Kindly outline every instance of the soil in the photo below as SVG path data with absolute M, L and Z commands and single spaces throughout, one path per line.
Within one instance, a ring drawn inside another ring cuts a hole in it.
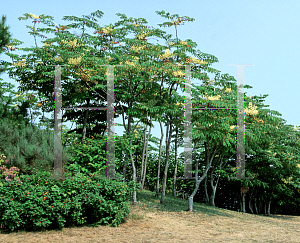
M 27 243 L 32 242 L 70 243 L 81 242 L 137 242 L 202 242 L 240 242 L 300 242 L 300 216 L 271 215 L 270 217 L 235 212 L 223 209 L 216 209 L 222 213 L 212 214 L 208 214 L 201 212 L 188 212 L 186 211 L 174 212 L 163 211 L 154 206 L 151 210 L 139 201 L 137 206 L 130 206 L 132 210 L 125 222 L 116 227 L 105 226 L 93 227 L 85 226 L 64 228 L 61 230 L 48 230 L 41 232 L 31 232 L 21 231 L 12 233 L 8 233 L 3 231 L 0 235 L 0 242 L 12 243 L 17 242 Z

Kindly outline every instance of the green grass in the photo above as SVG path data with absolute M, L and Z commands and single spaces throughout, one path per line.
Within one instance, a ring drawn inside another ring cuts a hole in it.
M 159 197 L 155 197 L 155 193 L 148 190 L 137 191 L 137 198 L 138 204 L 146 209 L 146 211 L 152 212 L 158 210 L 163 211 L 174 212 L 187 211 L 188 207 L 188 201 L 171 195 L 165 195 L 165 200 L 164 205 L 160 203 L 161 194 L 159 194 Z M 226 212 L 227 210 L 207 205 L 205 203 L 201 203 L 193 202 L 193 213 L 203 212 L 209 216 L 218 216 L 235 217 L 231 214 Z M 132 198 L 128 201 L 132 204 Z

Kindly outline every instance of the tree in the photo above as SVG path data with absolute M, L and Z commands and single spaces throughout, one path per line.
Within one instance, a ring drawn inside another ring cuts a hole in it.
M 184 98 L 176 94 L 178 86 L 183 90 L 185 86 L 184 64 L 191 64 L 192 77 L 203 80 L 204 86 L 193 86 L 194 104 L 209 106 L 235 106 L 236 85 L 229 81 L 236 81 L 226 75 L 220 76 L 218 71 L 208 66 L 217 61 L 216 57 L 194 50 L 197 45 L 190 40 L 182 41 L 177 38 L 177 25 L 191 18 L 157 12 L 164 17 L 172 18 L 172 22 L 166 22 L 161 25 L 169 26 L 174 25 L 177 39 L 173 39 L 163 31 L 148 27 L 145 19 L 129 19 L 124 15 L 118 14 L 122 20 L 103 28 L 96 23 L 93 16 L 101 17 L 103 12 L 97 11 L 80 19 L 74 16 L 65 16 L 63 20 L 73 20 L 78 22 L 64 26 L 57 26 L 53 29 L 47 28 L 35 30 L 35 24 L 31 34 L 41 36 L 39 32 L 55 32 L 56 38 L 44 40 L 44 47 L 23 48 L 23 50 L 31 50 L 35 54 L 20 57 L 9 53 L 5 53 L 13 59 L 13 63 L 1 62 L 11 66 L 8 72 L 20 82 L 22 92 L 32 90 L 38 92 L 38 99 L 29 101 L 31 108 L 37 107 L 43 111 L 53 112 L 53 68 L 45 64 L 71 64 L 62 70 L 63 107 L 78 106 L 105 106 L 107 68 L 97 65 L 126 65 L 115 69 L 115 79 L 116 117 L 122 116 L 126 134 L 118 139 L 118 150 L 120 161 L 116 168 L 123 168 L 124 177 L 128 161 L 133 181 L 137 184 L 137 173 L 141 171 L 140 177 L 142 184 L 145 183 L 147 168 L 154 165 L 147 164 L 151 147 L 148 143 L 152 139 L 144 137 L 144 143 L 141 147 L 142 129 L 138 129 L 138 125 L 153 127 L 153 121 L 166 124 L 166 143 L 165 150 L 159 149 L 158 168 L 155 174 L 158 194 L 161 159 L 163 153 L 164 167 L 163 187 L 161 199 L 162 204 L 168 187 L 170 174 L 169 165 L 175 166 L 172 174 L 176 176 L 177 155 L 172 162 L 170 153 L 171 143 L 183 140 L 182 125 Z M 297 163 L 289 160 L 299 150 L 293 150 L 292 145 L 280 147 L 276 140 L 281 137 L 281 142 L 298 143 L 298 134 L 292 132 L 284 126 L 282 134 L 272 131 L 276 136 L 268 134 L 268 126 L 282 125 L 271 116 L 265 121 L 266 112 L 257 117 L 247 114 L 246 149 L 253 158 L 247 162 L 248 173 L 257 173 L 261 177 L 272 171 L 277 182 L 276 187 L 263 194 L 262 190 L 273 184 L 261 178 L 253 182 L 245 180 L 241 186 L 257 187 L 256 197 L 267 201 L 273 190 L 284 196 L 283 188 L 289 188 L 289 195 L 295 195 L 298 183 L 296 179 L 289 185 L 280 179 L 288 180 L 290 172 L 297 173 Z M 229 170 L 232 164 L 220 167 L 234 153 L 236 146 L 234 125 L 236 115 L 235 111 L 212 111 L 192 112 L 194 150 L 195 174 L 198 173 L 199 163 L 204 172 L 197 182 L 190 198 L 197 192 L 200 182 L 208 177 L 213 182 L 214 173 L 222 172 L 224 177 L 232 176 L 233 172 Z M 81 145 L 95 134 L 105 135 L 105 114 L 98 112 L 69 110 L 64 113 L 63 118 L 72 121 L 77 117 L 75 129 L 67 131 L 70 135 L 80 134 Z M 24 19 L 33 18 L 35 23 L 40 21 L 49 26 L 55 26 L 50 16 L 38 16 L 26 14 Z M 267 155 L 267 151 L 275 152 L 275 148 L 270 149 L 272 141 L 280 152 L 280 159 L 274 160 Z M 148 43 L 146 38 L 153 37 L 166 40 L 167 46 Z M 71 27 L 84 29 L 81 35 L 73 36 L 68 31 Z M 215 86 L 209 85 L 206 72 L 215 73 Z M 87 26 L 96 29 L 97 36 L 91 36 L 83 32 Z M 259 106 L 258 96 L 244 102 L 251 111 L 250 102 Z M 260 143 L 256 136 L 261 132 L 266 132 Z M 269 168 L 271 164 L 280 168 L 278 173 Z M 173 132 L 178 130 L 177 139 L 171 141 Z M 204 153 L 200 157 L 196 154 L 204 145 Z M 129 32 L 134 33 L 136 38 L 125 38 Z M 258 159 L 264 162 L 263 166 L 258 170 Z M 133 195 L 133 204 L 137 204 L 135 189 Z M 139 138 L 135 138 L 135 130 L 141 135 Z M 221 100 L 209 99 L 220 95 Z M 142 163 L 133 160 L 141 157 Z M 293 138 L 287 139 L 287 131 Z M 183 173 L 181 165 L 177 173 Z M 215 192 L 218 183 L 212 185 Z M 187 53 L 193 54 L 196 58 L 187 55 Z M 288 147 L 288 154 L 283 154 Z M 21 42 L 17 40 L 13 40 L 17 44 Z M 190 181 L 185 185 L 192 185 Z M 134 122 L 133 117 L 139 120 Z M 54 122 L 51 118 L 48 123 Z M 172 48 L 177 49 L 171 53 Z M 254 152 L 259 155 L 254 157 Z M 36 60 L 41 61 L 37 65 Z M 126 45 L 122 46 L 123 41 Z
M 21 90 L 23 91 L 26 89 L 34 89 L 40 92 L 39 93 L 40 97 L 46 98 L 49 102 L 45 102 L 44 109 L 46 111 L 50 111 L 53 106 L 53 101 L 51 101 L 52 98 L 50 94 L 52 93 L 53 87 L 49 82 L 49 78 L 52 77 L 53 79 L 53 74 L 50 75 L 49 71 L 49 67 L 44 65 L 48 63 L 55 64 L 63 64 L 64 60 L 68 60 L 71 61 L 72 54 L 68 54 L 67 52 L 62 52 L 57 46 L 51 45 L 54 41 L 55 42 L 61 43 L 62 49 L 70 50 L 73 54 L 76 47 L 76 38 L 74 39 L 70 34 L 69 36 L 66 30 L 70 26 L 61 26 L 56 28 L 56 33 L 59 37 L 46 41 L 44 48 L 38 48 L 37 46 L 33 49 L 40 58 L 43 65 L 38 65 L 33 67 L 37 70 L 33 73 L 28 72 L 30 69 L 29 64 L 34 64 L 34 61 L 28 58 L 27 63 L 23 65 L 22 63 L 18 62 L 16 66 L 16 70 L 15 74 L 17 74 L 22 77 L 18 80 L 21 82 Z M 68 78 L 62 80 L 69 83 L 63 84 L 63 88 L 67 87 L 71 91 L 77 88 L 82 93 L 78 94 L 71 94 L 63 99 L 67 101 L 66 104 L 68 104 L 68 101 L 73 102 L 82 100 L 88 98 L 93 98 L 96 94 L 96 88 L 103 87 L 99 84 L 95 86 L 91 87 L 88 83 L 89 79 L 90 81 L 103 80 L 103 78 L 96 75 L 93 76 L 86 74 L 88 70 L 91 72 L 96 70 L 92 68 L 85 71 L 82 65 L 77 61 L 77 62 L 73 60 L 74 68 L 79 68 L 80 72 L 74 75 L 76 78 L 76 75 L 80 77 L 80 85 L 78 82 L 77 84 L 70 82 Z M 136 96 L 136 101 L 141 95 L 141 90 L 145 90 L 146 87 L 142 87 L 138 85 L 135 85 L 136 90 L 132 90 L 126 98 L 128 100 L 132 100 L 132 97 Z M 137 40 L 131 40 L 127 42 L 138 42 L 140 43 L 144 41 L 143 35 L 139 35 L 145 28 L 143 26 L 133 29 L 137 32 Z M 34 18 L 36 23 L 36 19 L 40 18 L 41 22 L 47 23 L 46 18 L 52 19 L 48 16 L 44 16 L 42 15 L 38 17 L 34 15 L 25 14 L 26 17 L 20 19 Z M 77 50 L 84 55 L 87 60 L 91 62 L 93 60 L 88 59 L 87 48 L 84 49 L 82 46 L 83 39 L 79 44 Z M 129 114 L 129 122 L 127 130 L 128 136 L 131 131 L 130 123 L 132 115 L 130 113 L 130 109 L 135 101 L 134 100 L 129 102 L 128 112 Z M 70 72 L 73 67 L 68 68 L 65 68 L 62 72 L 62 77 L 67 77 L 72 73 Z M 138 74 L 142 72 L 145 77 L 145 71 L 149 65 L 145 59 L 143 69 L 141 70 L 137 67 L 138 72 L 136 73 Z M 131 67 L 127 62 L 127 73 L 124 74 L 131 77 L 132 71 L 136 72 L 136 69 Z M 110 64 L 118 63 L 123 64 L 120 61 L 119 63 L 120 57 L 113 53 L 115 62 Z M 97 26 L 86 19 L 85 25 L 94 27 Z M 89 89 L 94 92 L 92 96 L 86 96 L 85 92 Z M 83 131 L 85 131 L 86 123 L 87 112 L 85 112 L 85 118 L 83 121 Z M 135 55 L 130 55 L 122 55 L 123 61 L 127 61 L 127 56 L 133 56 Z M 152 49 L 155 53 L 159 48 L 157 47 L 153 48 L 151 45 L 148 49 Z M 163 33 L 156 30 L 157 34 L 155 35 L 161 36 Z M 32 34 L 38 34 L 34 27 Z M 102 61 L 102 60 L 98 58 L 94 60 L 97 62 Z M 74 17 L 69 17 L 65 19 L 77 19 Z M 126 79 L 126 76 L 122 75 L 123 80 Z M 109 33 L 108 28 L 104 32 Z M 65 36 L 65 42 L 61 40 Z M 104 71 L 101 68 L 96 71 Z M 150 92 L 146 96 L 150 97 Z M 116 53 L 118 54 L 118 49 L 116 49 Z M 117 91 L 115 96 L 119 95 Z M 90 55 L 91 59 L 95 58 Z M 131 88 L 133 85 L 127 86 Z M 124 86 L 125 90 L 122 92 L 126 91 L 126 87 Z M 53 58 L 54 54 L 57 57 Z M 135 170 L 134 165 L 133 166 L 133 170 Z M 49 29 L 44 29 L 45 30 L 49 31 Z M 138 40 L 139 37 L 142 40 Z M 159 54 L 156 52 L 156 56 Z M 131 24 L 130 29 L 133 25 Z M 126 51 L 128 52 L 128 47 Z M 132 157 L 131 159 L 133 164 Z M 43 29 L 39 29 L 42 31 Z M 125 18 L 124 16 L 121 17 Z M 104 41 L 100 42 L 103 43 Z M 161 87 L 160 92 L 161 94 Z
M 8 46 L 10 42 L 11 34 L 9 31 L 9 27 L 5 25 L 6 20 L 6 16 L 2 15 L 2 21 L 0 23 L 0 55 L 4 50 L 3 46 L 4 47 L 7 46 L 8 50 L 10 48 L 12 48 Z M 5 67 L 1 67 L 0 70 L 0 74 L 1 74 L 6 71 Z
M 18 167 L 20 170 L 19 174 L 34 174 L 37 172 L 46 171 L 53 162 L 53 145 L 54 147 L 53 134 L 48 130 L 41 130 L 31 124 L 29 119 L 23 118 L 27 115 L 24 114 L 24 101 L 21 95 L 14 91 L 13 90 L 14 85 L 5 82 L 1 84 L 0 97 L 0 153 L 5 155 L 7 159 L 6 161 L 8 167 Z M 69 155 L 64 148 L 63 153 L 63 163 L 67 162 Z M 22 105 L 17 105 L 18 102 L 23 102 Z M 8 96 L 3 95 L 7 92 Z M 16 106 L 9 106 L 14 104 Z

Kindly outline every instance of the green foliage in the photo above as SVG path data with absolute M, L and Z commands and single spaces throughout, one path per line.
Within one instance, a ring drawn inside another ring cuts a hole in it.
M 20 170 L 20 174 L 34 174 L 39 171 L 48 171 L 52 170 L 53 166 L 54 156 L 54 137 L 53 132 L 45 130 L 41 130 L 37 128 L 30 125 L 25 125 L 24 122 L 13 121 L 6 118 L 0 120 L 0 148 L 1 152 L 6 156 L 8 161 L 7 166 L 10 167 L 18 167 Z M 63 152 L 63 156 L 62 161 L 64 164 L 68 159 L 68 154 Z
M 68 165 L 77 164 L 87 170 L 82 172 L 92 173 L 97 173 L 106 168 L 105 164 L 106 162 L 106 147 L 105 149 L 106 142 L 105 138 L 96 138 L 91 139 L 87 138 L 86 137 L 84 145 L 83 143 L 83 145 L 79 142 L 74 141 L 72 147 L 69 149 L 71 150 L 73 155 L 70 159 Z
M 122 168 L 125 162 L 122 153 L 132 153 L 137 172 L 141 171 L 141 155 L 143 146 L 142 131 L 137 129 L 139 137 L 135 137 L 134 131 L 137 125 L 130 128 L 129 123 L 133 124 L 133 118 L 137 118 L 145 125 L 148 117 L 173 125 L 181 131 L 177 140 L 183 141 L 183 108 L 184 98 L 176 93 L 178 87 L 185 89 L 184 64 L 191 64 L 192 77 L 204 81 L 202 86 L 192 85 L 193 104 L 205 107 L 223 107 L 235 108 L 237 97 L 236 80 L 227 74 L 221 75 L 219 71 L 208 66 L 218 61 L 216 57 L 194 50 L 198 44 L 188 39 L 184 41 L 177 38 L 177 26 L 183 22 L 195 20 L 186 16 L 171 15 L 162 11 L 156 13 L 173 21 L 164 23 L 159 26 L 176 26 L 176 38 L 172 39 L 166 32 L 146 26 L 147 20 L 129 18 L 122 14 L 117 14 L 122 20 L 103 29 L 97 24 L 92 16 L 102 17 L 102 11 L 97 11 L 88 16 L 78 17 L 65 15 L 64 20 L 75 20 L 76 23 L 64 26 L 55 26 L 52 16 L 39 15 L 38 20 L 32 14 L 24 14 L 20 19 L 34 18 L 34 27 L 29 26 L 32 35 L 43 37 L 39 32 L 55 33 L 55 38 L 44 40 L 45 47 L 20 48 L 18 49 L 34 52 L 25 56 L 25 63 L 23 57 L 10 53 L 4 53 L 13 59 L 13 63 L 1 62 L 6 66 L 10 65 L 9 74 L 20 83 L 20 91 L 37 90 L 40 102 L 36 104 L 37 100 L 30 95 L 26 97 L 20 95 L 16 98 L 1 96 L 0 118 L 12 118 L 15 123 L 18 117 L 26 123 L 16 130 L 26 129 L 28 138 L 30 131 L 30 121 L 27 117 L 26 108 L 35 109 L 36 105 L 44 111 L 53 112 L 54 101 L 53 94 L 54 67 L 45 65 L 59 64 L 64 65 L 75 59 L 80 61 L 62 69 L 62 81 L 63 107 L 69 107 L 78 104 L 86 106 L 86 101 L 91 100 L 90 106 L 104 106 L 106 95 L 107 68 L 98 65 L 126 65 L 115 68 L 115 77 L 116 119 L 121 113 L 127 120 L 126 135 L 116 138 L 116 170 L 118 175 L 122 174 Z M 237 183 L 259 188 L 254 196 L 264 201 L 273 194 L 280 195 L 280 203 L 284 202 L 283 195 L 292 200 L 300 186 L 299 153 L 299 132 L 295 132 L 274 115 L 280 115 L 278 112 L 267 110 L 263 104 L 264 96 L 245 97 L 245 106 L 249 107 L 251 103 L 257 107 L 258 115 L 246 114 L 246 129 L 245 133 L 246 153 L 252 157 L 246 160 L 246 175 L 254 177 L 253 180 L 235 181 Z M 104 175 L 106 156 L 104 135 L 106 116 L 104 112 L 88 112 L 87 126 L 85 144 L 81 145 L 76 135 L 82 135 L 85 112 L 69 110 L 64 113 L 63 121 L 72 121 L 77 118 L 78 128 L 63 133 L 64 148 L 67 142 L 72 145 L 68 150 L 69 160 L 64 167 L 74 174 L 83 173 L 86 177 L 91 173 Z M 205 141 L 207 146 L 199 157 L 199 174 L 206 165 L 206 156 L 211 156 L 217 148 L 219 156 L 229 157 L 236 152 L 236 128 L 231 129 L 237 122 L 235 109 L 229 110 L 205 110 L 192 112 L 192 137 L 196 152 Z M 44 155 L 45 164 L 36 162 L 34 166 L 46 167 L 52 159 L 47 159 L 46 151 L 51 154 L 49 143 L 45 149 L 37 152 L 33 148 L 38 142 L 29 138 L 26 146 L 16 140 L 10 149 L 11 155 L 18 154 L 20 172 L 25 171 L 24 164 L 31 166 L 31 161 L 41 161 L 40 155 Z M 167 191 L 172 191 L 173 175 L 175 164 L 171 149 L 169 161 L 166 161 L 166 147 L 162 151 L 160 179 L 163 179 L 165 163 L 168 162 Z M 146 186 L 154 189 L 156 185 L 158 158 L 149 156 L 148 161 Z M 95 28 L 94 37 L 84 33 L 80 36 L 70 34 L 68 28 L 82 28 L 85 32 L 85 26 Z M 195 182 L 190 181 L 177 181 L 177 187 L 189 193 L 193 190 Z M 232 163 L 214 173 L 222 172 L 222 177 L 234 176 L 231 166 L 236 166 Z M 163 38 L 167 45 L 154 45 L 147 42 L 146 37 Z M 178 168 L 177 178 L 184 175 L 183 158 Z M 133 173 L 132 160 L 127 156 L 128 172 Z M 35 28 L 36 22 L 41 22 L 53 28 Z M 215 73 L 215 79 L 208 82 L 208 75 L 204 72 Z M 17 109 L 8 107 L 17 101 L 21 103 Z M 20 156 L 18 146 L 26 148 Z M 49 127 L 54 124 L 54 119 L 48 119 Z M 137 38 L 125 38 L 129 32 Z M 217 161 L 215 158 L 212 164 L 218 169 Z M 46 141 L 42 134 L 37 141 Z M 207 99 L 217 95 L 220 99 Z M 172 87 L 162 89 L 163 84 Z M 149 155 L 155 149 L 150 146 Z M 16 44 L 22 44 L 17 40 L 12 40 Z M 14 135 L 6 130 L 6 135 Z M 129 106 L 120 105 L 121 101 Z M 252 88 L 245 84 L 244 88 Z M 171 49 L 175 51 L 170 56 Z M 261 194 L 265 189 L 267 194 Z M 121 42 L 126 44 L 121 47 Z
M 3 16 L 2 14 L 2 21 L 0 23 L 0 48 L 4 47 L 5 45 L 9 44 L 10 39 L 11 35 L 9 31 L 9 27 L 5 25 L 6 20 L 6 16 Z M 1 53 L 2 51 L 2 50 L 0 51 Z
M 29 123 L 29 119 L 27 118 L 28 114 L 27 110 L 25 109 L 29 108 L 28 100 L 24 100 L 23 98 L 19 97 L 18 93 L 13 91 L 14 85 L 11 84 L 6 82 L 1 82 L 0 85 L 0 119 L 2 118 L 6 118 L 12 120 L 20 122 L 25 122 L 26 125 L 30 124 Z M 8 96 L 7 96 L 3 94 L 8 93 Z M 16 104 L 20 102 L 22 103 L 20 104 Z
M 0 23 L 0 54 L 4 51 L 3 48 L 4 46 L 8 45 L 10 41 L 11 35 L 9 31 L 9 27 L 5 25 L 6 20 L 6 16 L 3 16 L 2 14 L 2 21 Z M 1 74 L 6 71 L 6 68 L 1 66 L 0 69 L 0 74 Z
M 71 179 L 65 179 L 62 183 L 44 178 L 51 174 L 44 172 L 36 175 L 20 175 L 21 182 L 6 182 L 2 179 L 1 181 L 3 185 L 0 189 L 0 223 L 12 231 L 25 228 L 27 230 L 56 229 L 74 225 L 78 226 L 88 224 L 95 226 L 100 224 L 114 226 L 118 226 L 129 213 L 129 207 L 127 201 L 129 195 L 131 184 L 127 185 L 122 182 L 106 180 L 98 180 L 92 176 L 87 177 L 82 174 L 77 174 Z

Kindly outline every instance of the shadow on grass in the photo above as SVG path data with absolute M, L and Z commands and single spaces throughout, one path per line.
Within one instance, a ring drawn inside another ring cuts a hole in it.
M 142 191 L 138 191 L 137 194 L 138 207 L 141 207 L 147 211 L 151 211 L 151 212 L 159 210 L 160 211 L 177 212 L 184 211 L 188 211 L 188 200 L 181 199 L 172 195 L 165 195 L 165 199 L 164 204 L 161 204 L 160 201 L 161 196 L 157 197 L 156 198 L 155 193 L 147 190 Z M 225 209 L 218 208 L 201 203 L 193 202 L 193 213 L 198 213 L 200 212 L 208 215 L 209 216 L 217 216 L 234 217 L 234 215 L 230 213 L 227 213 Z

